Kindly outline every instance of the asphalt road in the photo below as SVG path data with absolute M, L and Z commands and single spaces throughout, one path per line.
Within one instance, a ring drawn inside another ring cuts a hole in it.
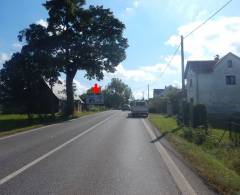
M 11 194 L 16 195 L 20 194 L 24 195 L 33 194 L 55 194 L 59 195 L 64 194 L 102 195 L 115 194 L 143 195 L 160 194 L 164 195 L 187 194 L 214 194 L 204 183 L 201 179 L 179 160 L 174 154 L 163 147 L 159 142 L 155 144 L 151 143 L 154 135 L 152 129 L 146 119 L 134 118 L 129 118 L 127 112 L 117 111 L 107 111 L 78 119 L 35 130 L 6 138 L 0 139 L 0 195 L 6 195 Z

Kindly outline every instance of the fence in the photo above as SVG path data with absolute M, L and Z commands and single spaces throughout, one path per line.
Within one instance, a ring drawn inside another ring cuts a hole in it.
M 240 123 L 233 120 L 230 120 L 229 123 L 229 134 L 230 138 L 234 143 L 236 146 L 240 145 Z

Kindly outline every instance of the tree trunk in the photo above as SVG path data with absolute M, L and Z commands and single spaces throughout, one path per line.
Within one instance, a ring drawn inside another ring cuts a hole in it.
M 50 80 L 51 92 L 52 92 L 51 99 L 51 115 L 52 119 L 55 119 L 55 105 L 53 93 L 53 84 Z
M 69 116 L 74 114 L 74 99 L 73 84 L 73 80 L 76 74 L 77 70 L 67 70 L 66 75 L 66 91 L 67 99 L 65 111 L 66 116 Z

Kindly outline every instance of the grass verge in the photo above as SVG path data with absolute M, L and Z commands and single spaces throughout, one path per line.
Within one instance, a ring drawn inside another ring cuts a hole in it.
M 3 137 L 9 135 L 15 134 L 20 132 L 27 131 L 32 129 L 41 127 L 52 124 L 61 122 L 75 118 L 78 118 L 83 116 L 93 114 L 97 112 L 95 111 L 90 111 L 88 112 L 79 112 L 75 113 L 73 117 L 69 118 L 64 117 L 60 115 L 56 115 L 56 119 L 52 119 L 49 114 L 43 118 L 39 117 L 38 115 L 34 115 L 32 120 L 30 122 L 28 119 L 27 115 L 18 115 L 14 114 L 6 115 L 0 115 L 0 137 Z
M 217 189 L 219 193 L 224 194 L 240 194 L 240 148 L 232 146 L 228 138 L 228 134 L 225 135 L 221 144 L 216 144 L 222 135 L 223 131 L 219 129 L 212 129 L 210 132 L 210 136 L 207 137 L 205 142 L 201 145 L 197 145 L 190 141 L 186 140 L 183 136 L 183 131 L 181 131 L 169 134 L 166 137 L 173 145 L 177 151 L 179 151 L 193 166 L 200 175 L 212 186 Z M 156 126 L 160 131 L 162 133 L 166 132 L 173 129 L 177 127 L 176 119 L 170 117 L 166 117 L 162 115 L 151 114 L 149 118 L 150 122 Z

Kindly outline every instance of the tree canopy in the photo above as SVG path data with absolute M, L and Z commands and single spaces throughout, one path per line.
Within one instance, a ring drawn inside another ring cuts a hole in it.
M 67 114 L 73 114 L 73 90 L 72 88 L 73 80 L 78 70 L 85 70 L 87 79 L 91 79 L 95 78 L 99 80 L 103 79 L 104 75 L 104 72 L 114 72 L 118 64 L 126 58 L 125 50 L 128 46 L 127 39 L 123 37 L 124 24 L 117 19 L 109 9 L 104 9 L 103 6 L 91 6 L 86 8 L 84 0 L 49 0 L 44 5 L 48 12 L 49 16 L 47 20 L 48 24 L 46 28 L 33 24 L 28 28 L 22 31 L 19 36 L 19 40 L 26 42 L 30 49 L 39 54 L 36 59 L 41 58 L 41 55 L 45 55 L 44 51 L 46 51 L 49 60 L 53 65 L 57 64 L 57 70 L 66 74 L 67 102 Z
M 33 112 L 38 113 L 44 112 L 44 102 L 43 102 L 41 90 L 44 83 L 44 78 L 45 70 L 34 63 L 33 57 L 29 53 L 25 52 L 25 48 L 23 48 L 22 52 L 13 54 L 12 58 L 8 61 L 4 63 L 3 67 L 0 71 L 0 101 L 3 106 L 4 111 L 10 113 L 14 112 L 15 113 L 26 113 L 30 116 Z M 56 72 L 56 77 L 58 76 Z
M 117 78 L 113 78 L 111 81 L 111 83 L 107 86 L 105 90 L 104 91 L 103 89 L 105 106 L 113 108 L 120 108 L 118 107 L 125 103 L 128 103 L 131 98 L 132 100 L 132 92 L 130 87 Z

